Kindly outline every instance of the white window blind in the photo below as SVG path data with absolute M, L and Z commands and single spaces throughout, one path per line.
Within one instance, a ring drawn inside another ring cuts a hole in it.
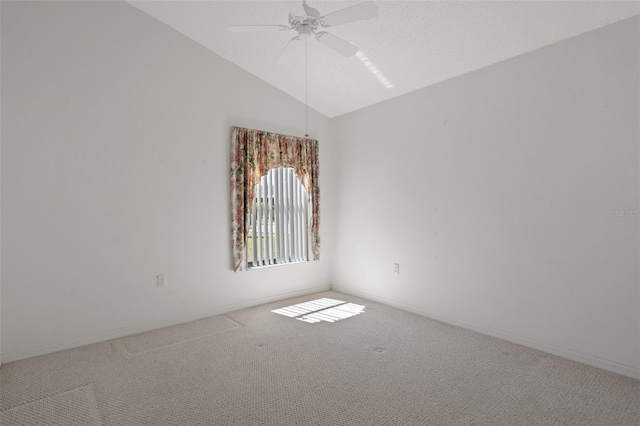
M 255 186 L 253 208 L 249 215 L 250 229 L 247 244 L 247 267 L 252 268 L 308 261 L 309 229 L 309 198 L 307 190 L 297 176 L 293 168 L 278 167 L 272 169 L 265 175 L 261 177 L 259 183 Z

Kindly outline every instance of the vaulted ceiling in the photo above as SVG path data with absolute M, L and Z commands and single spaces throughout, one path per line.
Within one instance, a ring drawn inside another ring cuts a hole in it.
M 308 105 L 329 117 L 334 117 L 437 83 L 635 15 L 640 14 L 640 2 L 633 1 L 374 1 L 380 10 L 377 18 L 328 28 L 324 30 L 359 46 L 361 53 L 347 59 L 311 38 L 308 42 L 305 64 L 305 42 L 290 43 L 279 64 L 276 60 L 289 39 L 296 35 L 295 31 L 234 33 L 227 30 L 228 25 L 249 24 L 267 24 L 288 25 L 288 14 L 304 15 L 301 1 L 133 1 L 129 3 L 206 47 L 217 54 L 303 102 L 308 95 Z M 309 0 L 308 4 L 325 14 L 360 3 L 356 1 L 327 1 Z M 374 66 L 386 79 L 386 85 L 370 70 Z

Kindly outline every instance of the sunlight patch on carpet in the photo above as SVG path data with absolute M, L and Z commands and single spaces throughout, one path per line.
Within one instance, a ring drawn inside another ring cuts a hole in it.
M 334 322 L 360 314 L 364 312 L 365 306 L 339 300 L 328 298 L 322 298 L 270 311 L 271 312 L 300 320 L 308 323 L 329 322 Z

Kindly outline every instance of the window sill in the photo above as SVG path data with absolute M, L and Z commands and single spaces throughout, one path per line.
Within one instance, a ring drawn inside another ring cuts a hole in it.
M 267 265 L 257 266 L 247 266 L 247 270 L 256 270 L 269 268 L 285 266 L 292 265 L 308 263 L 310 262 L 306 259 L 305 261 L 301 261 L 284 263 Z

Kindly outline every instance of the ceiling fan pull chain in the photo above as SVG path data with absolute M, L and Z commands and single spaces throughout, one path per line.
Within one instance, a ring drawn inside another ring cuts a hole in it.
M 308 41 L 309 40 L 305 39 L 305 137 L 309 138 L 308 129 L 308 55 L 307 51 Z

